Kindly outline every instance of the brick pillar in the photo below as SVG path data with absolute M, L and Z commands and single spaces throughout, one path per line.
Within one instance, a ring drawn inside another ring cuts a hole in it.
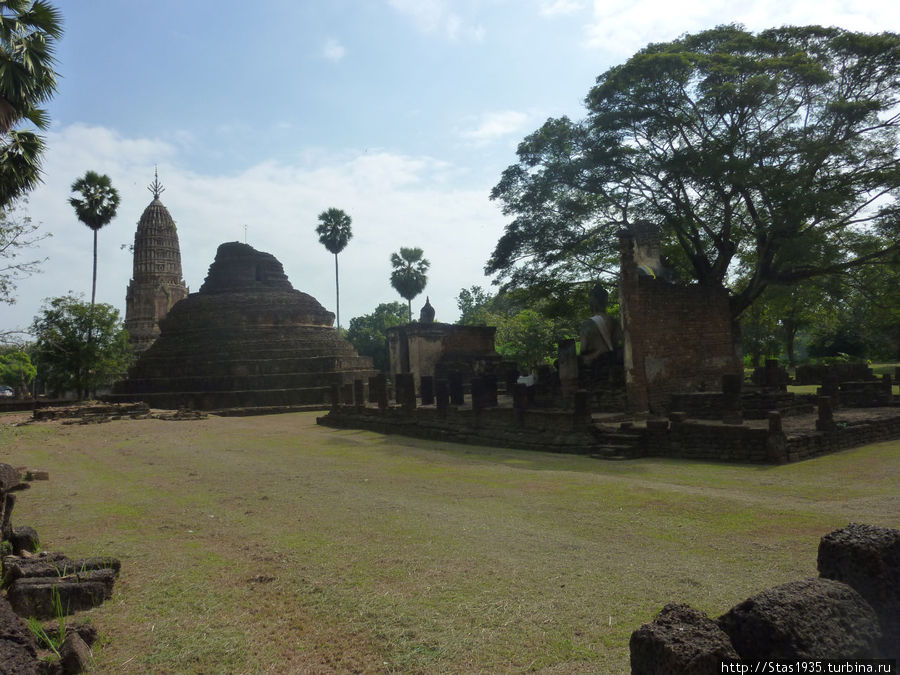
M 362 378 L 354 379 L 353 386 L 354 403 L 357 408 L 364 408 L 366 403 L 365 399 L 364 384 Z
M 772 462 L 782 464 L 787 462 L 787 449 L 786 438 L 783 431 L 782 416 L 779 411 L 769 411 L 767 416 L 768 422 L 767 455 L 767 459 Z
M 483 380 L 481 377 L 472 377 L 470 381 L 471 391 L 471 403 L 473 411 L 478 412 L 482 410 L 485 406 L 485 388 Z
M 506 394 L 513 397 L 519 374 L 517 370 L 509 368 L 504 374 Z
M 401 404 L 404 410 L 410 411 L 416 409 L 416 397 L 414 377 L 411 373 L 398 374 L 398 388 L 401 393 Z
M 341 397 L 340 386 L 337 384 L 332 384 L 330 393 L 331 397 L 331 405 L 332 409 L 338 408 L 341 404 Z
M 722 387 L 722 421 L 726 424 L 743 424 L 741 396 L 742 376 L 741 374 L 728 373 L 723 375 L 721 379 Z
M 402 403 L 402 381 L 403 373 L 395 373 L 393 378 L 394 384 L 395 401 L 398 405 Z
M 375 398 L 378 405 L 379 409 L 383 410 L 387 408 L 389 399 L 387 385 L 387 377 L 385 374 L 381 373 L 374 378 L 375 388 Z
M 453 405 L 459 406 L 464 404 L 464 393 L 462 373 L 458 371 L 451 371 L 448 375 L 450 402 Z
M 574 402 L 573 423 L 576 428 L 586 425 L 590 422 L 591 418 L 589 399 L 589 394 L 587 390 L 579 389 L 574 392 L 573 398 Z
M 438 410 L 444 412 L 447 410 L 450 402 L 449 385 L 447 379 L 437 379 L 435 382 L 435 403 Z
M 818 399 L 818 418 L 816 422 L 816 428 L 818 431 L 831 432 L 836 430 L 836 425 L 833 418 L 833 410 L 832 399 L 827 396 L 820 396 Z
M 494 374 L 486 374 L 481 377 L 484 385 L 485 405 L 487 407 L 496 407 L 498 404 L 498 377 Z
M 434 405 L 434 376 L 422 376 L 420 379 L 421 405 Z
M 558 355 L 559 375 L 562 395 L 567 404 L 575 394 L 578 386 L 578 365 L 576 347 L 576 342 L 573 338 L 560 341 L 558 348 Z

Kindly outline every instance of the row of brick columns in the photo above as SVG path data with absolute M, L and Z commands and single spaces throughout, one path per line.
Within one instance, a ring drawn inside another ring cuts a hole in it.
M 397 373 L 394 377 L 394 403 L 409 411 L 415 409 L 419 398 L 424 406 L 434 405 L 439 410 L 444 410 L 451 406 L 462 406 L 465 402 L 464 386 L 462 373 L 450 372 L 447 378 L 435 378 L 431 376 L 422 376 L 419 381 L 419 397 L 416 396 L 414 375 L 409 373 Z M 363 408 L 367 404 L 377 404 L 381 410 L 389 406 L 387 375 L 381 374 L 368 379 L 368 397 L 365 396 L 364 382 L 360 379 L 342 386 L 332 385 L 332 406 L 350 405 Z M 473 410 L 478 411 L 498 406 L 498 381 L 495 375 L 471 377 L 470 384 L 471 391 L 470 400 Z M 513 408 L 523 412 L 534 405 L 535 388 L 511 381 L 506 384 L 513 398 Z M 575 422 L 590 422 L 589 393 L 584 390 L 576 390 L 573 400 Z

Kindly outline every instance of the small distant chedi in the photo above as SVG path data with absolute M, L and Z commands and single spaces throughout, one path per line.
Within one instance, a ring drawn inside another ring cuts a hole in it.
M 154 182 L 148 187 L 154 198 L 141 215 L 135 234 L 133 256 L 133 277 L 127 287 L 125 328 L 128 332 L 135 355 L 139 355 L 149 348 L 160 334 L 159 322 L 177 302 L 187 297 L 189 292 L 182 277 L 181 259 L 176 225 L 169 212 L 159 199 L 160 195 L 164 190 L 155 172 Z
M 370 357 L 360 357 L 352 346 L 334 330 L 334 316 L 310 295 L 294 289 L 284 272 L 282 264 L 272 255 L 238 242 L 220 244 L 201 290 L 176 303 L 159 322 L 160 335 L 131 368 L 127 379 L 116 384 L 109 399 L 117 401 L 146 401 L 151 407 L 208 410 L 247 408 L 323 407 L 330 403 L 332 385 L 340 386 L 376 375 Z

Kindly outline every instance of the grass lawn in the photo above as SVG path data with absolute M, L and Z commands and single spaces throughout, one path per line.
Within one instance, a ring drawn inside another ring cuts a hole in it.
M 102 633 L 96 653 L 96 672 L 172 673 L 347 672 L 447 673 L 476 672 L 627 673 L 629 635 L 670 601 L 686 602 L 714 616 L 768 586 L 815 574 L 818 538 L 852 521 L 900 527 L 900 442 L 881 443 L 783 467 L 739 466 L 653 459 L 608 463 L 581 457 L 455 445 L 315 426 L 315 413 L 285 415 L 178 422 L 151 420 L 88 425 L 35 424 L 22 427 L 0 426 L 0 461 L 50 471 L 52 478 L 19 495 L 12 522 L 37 528 L 45 547 L 74 556 L 111 555 L 122 559 L 122 572 L 111 601 L 85 614 Z

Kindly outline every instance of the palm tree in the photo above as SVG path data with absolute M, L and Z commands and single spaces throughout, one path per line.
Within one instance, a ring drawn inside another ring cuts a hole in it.
M 346 246 L 352 237 L 351 225 L 352 221 L 351 217 L 342 210 L 335 208 L 330 208 L 318 215 L 319 224 L 316 229 L 320 242 L 334 255 L 335 264 L 336 306 L 337 330 L 340 331 L 339 297 L 338 255 Z
M 71 187 L 72 192 L 81 194 L 81 198 L 71 197 L 68 201 L 73 207 L 79 220 L 93 231 L 93 277 L 91 301 L 91 308 L 95 304 L 97 269 L 97 231 L 108 224 L 116 214 L 120 199 L 117 191 L 112 185 L 110 178 L 106 175 L 101 175 L 93 171 L 87 171 L 85 175 L 74 182 Z
M 423 250 L 419 248 L 409 248 L 401 247 L 400 252 L 391 254 L 391 263 L 394 269 L 391 274 L 390 281 L 392 286 L 402 297 L 408 301 L 408 314 L 409 322 L 412 322 L 411 300 L 423 291 L 427 282 L 426 273 L 430 266 L 430 262 L 423 257 Z
M 50 121 L 45 111 L 37 107 L 51 98 L 56 89 L 56 77 L 53 54 L 54 44 L 62 35 L 62 17 L 59 11 L 44 0 L 0 0 L 0 208 L 4 208 L 14 200 L 35 187 L 40 180 L 40 157 L 44 148 L 43 139 L 37 133 L 12 129 L 19 121 L 28 121 L 38 129 L 46 129 Z

